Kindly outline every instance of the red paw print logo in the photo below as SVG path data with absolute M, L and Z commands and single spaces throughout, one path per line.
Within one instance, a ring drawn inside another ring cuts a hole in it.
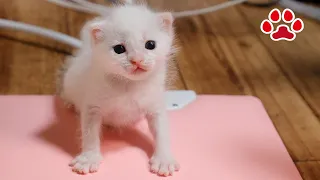
M 295 15 L 293 11 L 289 9 L 286 9 L 281 13 L 279 9 L 276 8 L 269 12 L 268 19 L 263 20 L 260 26 L 261 31 L 266 34 L 270 34 L 270 38 L 274 41 L 278 41 L 282 40 L 293 41 L 296 37 L 296 33 L 300 32 L 304 29 L 304 25 L 303 21 L 299 18 L 295 18 Z M 275 29 L 273 24 L 278 23 L 282 20 L 284 23 L 278 25 Z M 283 24 L 286 23 L 288 24 Z M 291 25 L 286 25 L 289 24 Z

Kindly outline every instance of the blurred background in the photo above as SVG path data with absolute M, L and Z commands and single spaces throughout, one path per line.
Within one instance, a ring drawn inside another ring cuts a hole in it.
M 258 7 L 243 4 L 203 15 L 182 18 L 176 19 L 175 23 L 178 43 L 181 49 L 175 60 L 179 71 L 179 76 L 174 86 L 168 89 L 187 89 L 194 90 L 197 94 L 254 95 L 261 99 L 297 167 L 305 180 L 320 180 L 320 174 L 320 27 L 320 23 L 296 12 L 296 16 L 302 19 L 305 25 L 304 30 L 298 34 L 295 40 L 291 42 L 283 41 L 276 42 L 271 40 L 269 36 L 262 33 L 260 29 L 260 23 L 267 18 L 270 10 L 276 7 L 282 11 L 284 8 L 277 5 L 266 7 Z M 55 94 L 55 73 L 63 62 L 65 57 L 72 54 L 74 48 L 50 39 L 18 31 L 0 29 L 0 94 Z M 8 19 L 48 28 L 78 38 L 80 30 L 85 21 L 91 19 L 94 15 L 67 9 L 48 2 L 44 0 L 0 0 L 1 18 Z M 147 0 L 149 5 L 158 10 L 182 11 L 206 7 L 223 2 L 228 0 Z M 91 2 L 108 5 L 104 0 L 92 0 Z M 255 2 L 266 2 L 266 0 L 256 0 Z M 310 3 L 315 7 L 320 5 Z

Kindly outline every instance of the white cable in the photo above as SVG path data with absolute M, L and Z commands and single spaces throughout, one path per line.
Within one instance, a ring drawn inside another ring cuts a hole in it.
M 23 31 L 39 35 L 56 40 L 61 42 L 72 46 L 76 48 L 80 48 L 82 44 L 80 40 L 64 34 L 44 28 L 39 27 L 19 22 L 4 19 L 0 19 L 0 28 L 6 28 Z M 105 13 L 109 9 L 103 6 L 88 2 L 84 0 L 71 0 L 78 3 L 78 4 L 69 1 L 63 0 L 46 0 L 48 1 L 61 6 L 64 7 L 84 12 L 99 14 Z M 248 0 L 233 0 L 206 8 L 195 10 L 178 12 L 172 13 L 176 17 L 183 17 L 197 15 L 212 12 L 232 6 L 238 4 L 239 4 L 244 2 Z M 131 0 L 126 1 L 132 2 Z
M 110 8 L 106 6 L 101 5 L 87 1 L 88 0 L 71 0 L 79 4 L 88 8 L 93 9 L 101 13 L 103 13 L 108 12 Z
M 320 21 L 320 8 L 296 1 L 290 0 L 280 0 L 279 4 L 284 7 L 293 10 L 295 12 L 297 12 L 309 17 L 310 17 L 316 20 Z
M 76 48 L 80 48 L 81 46 L 81 42 L 80 40 L 64 34 L 54 31 L 48 29 L 42 28 L 35 26 L 19 22 L 12 21 L 10 20 L 0 19 L 0 28 L 8 28 L 22 31 L 39 35 L 53 39 L 72 46 Z
M 84 12 L 96 14 L 101 14 L 105 12 L 109 9 L 105 6 L 104 6 L 89 2 L 85 0 L 71 0 L 81 5 L 77 5 L 66 0 L 46 0 L 60 5 L 62 5 L 61 6 Z M 222 9 L 242 3 L 247 1 L 249 0 L 231 0 L 226 2 L 215 5 L 205 8 L 193 10 L 177 12 L 172 13 L 174 17 L 178 18 L 203 14 L 216 11 Z M 126 0 L 126 3 L 132 3 L 132 0 Z M 79 8 L 79 6 L 81 7 L 83 8 Z
M 47 0 L 47 1 L 57 5 L 61 5 L 59 6 L 63 7 L 79 11 L 89 13 L 96 14 L 100 14 L 100 10 L 98 13 L 96 10 L 96 9 L 89 8 L 82 5 L 77 5 L 76 3 L 72 3 L 64 0 Z
M 199 9 L 186 11 L 177 12 L 173 12 L 173 16 L 178 18 L 183 17 L 198 15 L 207 13 L 216 11 L 222 9 L 239 4 L 240 4 L 249 0 L 233 0 L 231 1 L 227 1 L 229 2 L 222 3 L 206 8 Z

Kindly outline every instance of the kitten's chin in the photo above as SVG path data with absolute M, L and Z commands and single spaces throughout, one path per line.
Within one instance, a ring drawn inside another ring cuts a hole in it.
M 150 74 L 149 72 L 144 70 L 138 69 L 137 70 L 130 72 L 127 74 L 126 75 L 128 79 L 136 81 L 140 80 L 144 80 L 149 78 Z

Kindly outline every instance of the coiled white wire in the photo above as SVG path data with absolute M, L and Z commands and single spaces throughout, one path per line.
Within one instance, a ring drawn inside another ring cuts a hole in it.
M 302 3 L 298 1 L 286 0 L 281 0 L 279 3 L 280 5 L 290 9 L 294 11 L 309 17 L 314 19 L 320 21 L 320 8 L 318 7 L 309 5 L 305 3 Z
M 76 48 L 82 47 L 81 46 L 81 41 L 78 39 L 72 37 L 55 31 L 40 27 L 27 24 L 21 22 L 17 22 L 9 20 L 4 19 L 0 19 L 0 28 L 8 28 L 16 30 L 25 31 L 23 32 L 31 33 L 54 39 L 58 41 L 72 46 Z
M 39 35 L 56 40 L 63 43 L 70 45 L 76 48 L 81 48 L 81 42 L 80 40 L 64 34 L 44 28 L 23 23 L 4 19 L 0 19 L 0 28 L 6 28 L 11 29 L 18 30 Z M 63 7 L 72 9 L 83 12 L 101 15 L 106 13 L 109 9 L 108 7 L 89 2 L 85 0 L 47 0 L 47 1 Z M 195 10 L 186 11 L 178 12 L 173 12 L 173 16 L 176 18 L 198 15 L 216 11 L 248 1 L 246 0 L 233 0 L 227 2 L 216 5 L 206 8 Z M 127 3 L 132 3 L 132 0 L 126 0 Z
M 77 3 L 79 4 L 71 3 L 70 1 L 66 0 L 46 0 L 48 1 L 67 8 L 71 8 L 80 11 L 90 13 L 99 14 L 103 14 L 108 11 L 108 7 L 92 3 L 85 0 L 71 0 L 72 1 Z M 222 9 L 248 1 L 249 0 L 232 0 L 224 3 L 223 3 L 206 8 L 199 9 L 186 11 L 176 12 L 172 12 L 173 16 L 177 18 L 191 16 L 203 14 L 216 11 Z M 130 0 L 126 0 L 127 3 L 132 3 L 132 1 Z M 82 8 L 85 7 L 87 8 Z

